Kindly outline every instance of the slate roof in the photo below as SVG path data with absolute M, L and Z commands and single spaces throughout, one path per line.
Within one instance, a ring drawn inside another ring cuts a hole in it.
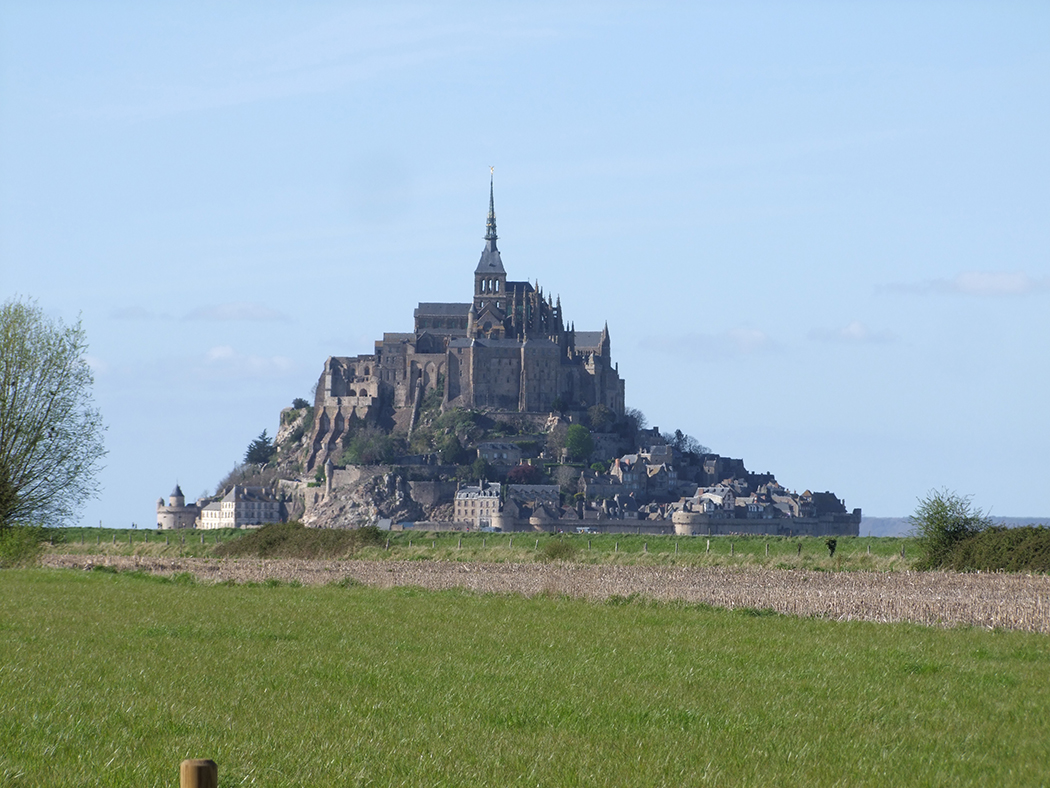
M 600 344 L 602 336 L 602 331 L 575 331 L 575 345 L 577 349 L 584 348 L 598 348 Z
M 414 317 L 425 316 L 466 316 L 472 305 L 471 303 L 434 303 L 420 302 L 414 312 Z
M 496 245 L 495 239 L 487 240 L 476 270 L 474 274 L 506 274 L 505 270 L 502 263 L 499 251 Z

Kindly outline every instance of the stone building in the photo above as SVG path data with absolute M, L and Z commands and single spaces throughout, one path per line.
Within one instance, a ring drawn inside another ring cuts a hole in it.
M 490 483 L 483 480 L 476 486 L 462 486 L 456 492 L 454 500 L 454 510 L 453 521 L 463 523 L 469 523 L 475 528 L 489 527 L 493 525 L 493 520 L 500 513 L 500 497 L 501 485 L 497 483 Z
M 498 249 L 492 183 L 483 252 L 473 274 L 473 299 L 459 303 L 420 302 L 415 310 L 412 332 L 384 334 L 371 355 L 328 358 L 316 392 L 314 440 L 307 467 L 324 462 L 351 419 L 373 421 L 393 409 L 396 422 L 410 431 L 425 394 L 439 391 L 443 409 L 452 407 L 538 413 L 568 408 L 582 409 L 601 404 L 620 416 L 624 411 L 625 386 L 611 357 L 611 342 L 607 324 L 601 331 L 579 331 L 564 318 L 560 297 L 554 299 L 537 284 L 509 279 Z
M 180 487 L 177 483 L 165 505 L 163 498 L 157 500 L 157 528 L 162 530 L 194 528 L 200 513 L 200 507 L 196 504 L 186 504 L 184 495 Z
M 255 527 L 282 521 L 281 505 L 269 488 L 235 485 L 219 500 L 209 503 L 201 509 L 199 528 L 205 529 Z

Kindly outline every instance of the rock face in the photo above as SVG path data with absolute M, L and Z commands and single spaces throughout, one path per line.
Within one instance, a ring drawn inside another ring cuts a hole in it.
M 305 510 L 301 521 L 306 525 L 315 527 L 350 528 L 374 524 L 377 520 L 386 518 L 395 522 L 427 519 L 428 511 L 412 498 L 409 483 L 389 468 L 375 467 L 363 467 L 334 472 L 330 490 L 320 486 L 304 488 Z

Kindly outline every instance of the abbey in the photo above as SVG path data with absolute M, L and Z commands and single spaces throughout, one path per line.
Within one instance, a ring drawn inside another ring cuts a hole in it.
M 460 303 L 419 303 L 414 314 L 414 330 L 410 333 L 385 333 L 370 355 L 328 358 L 317 389 L 315 407 L 319 437 L 328 445 L 342 433 L 350 417 L 375 422 L 391 409 L 408 414 L 408 429 L 424 395 L 439 390 L 443 408 L 456 407 L 544 414 L 556 409 L 582 409 L 601 404 L 621 416 L 625 406 L 624 383 L 611 359 L 610 338 L 607 324 L 601 331 L 578 331 L 564 319 L 560 298 L 554 300 L 537 284 L 509 280 L 498 250 L 492 181 L 484 248 L 473 275 L 473 300 Z

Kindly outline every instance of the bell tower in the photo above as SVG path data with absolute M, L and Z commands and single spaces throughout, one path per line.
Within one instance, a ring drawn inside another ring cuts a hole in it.
M 485 245 L 479 262 L 474 273 L 474 288 L 473 305 L 479 316 L 485 307 L 489 307 L 505 314 L 508 309 L 506 287 L 507 275 L 502 263 L 499 251 L 496 244 L 497 239 L 492 172 L 490 167 L 490 196 L 489 209 L 486 224 Z

